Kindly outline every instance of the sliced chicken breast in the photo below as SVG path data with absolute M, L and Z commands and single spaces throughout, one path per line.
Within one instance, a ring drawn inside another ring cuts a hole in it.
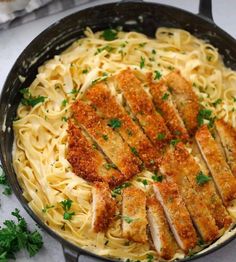
M 130 240 L 141 243 L 145 243 L 147 240 L 146 228 L 147 224 L 146 211 L 146 197 L 145 192 L 144 192 L 140 189 L 131 186 L 126 188 L 122 191 L 122 223 L 123 237 L 124 237 Z
M 127 113 L 121 105 L 117 102 L 115 97 L 111 93 L 105 83 L 100 83 L 93 86 L 86 92 L 85 97 L 91 102 L 92 106 L 95 106 L 102 116 L 106 118 L 108 125 L 113 125 L 113 128 L 118 131 L 124 140 L 128 143 L 130 147 L 136 150 L 139 157 L 144 163 L 146 168 L 150 169 L 150 171 L 158 170 L 158 165 L 160 157 L 160 154 L 155 148 L 150 141 L 146 136 L 141 129 L 132 119 Z
M 199 106 L 198 99 L 197 95 L 194 92 L 189 82 L 186 81 L 181 75 L 179 71 L 174 71 L 167 75 L 166 80 L 166 84 L 171 92 L 175 101 L 178 110 L 181 116 L 186 127 L 190 134 L 194 134 L 196 130 L 198 125 L 197 118 L 199 110 Z
M 203 173 L 202 169 L 195 159 L 189 152 L 184 144 L 181 142 L 174 147 L 170 147 L 164 157 L 161 164 L 160 168 L 162 172 L 170 178 L 174 179 L 183 191 L 183 194 L 187 194 L 190 198 L 188 206 L 187 201 L 186 204 L 188 209 L 190 204 L 192 207 L 200 205 L 201 210 L 197 209 L 202 212 L 202 216 L 198 217 L 199 224 L 196 222 L 195 224 L 199 231 L 204 232 L 204 239 L 213 240 L 218 234 L 215 224 L 220 228 L 224 227 L 226 228 L 230 225 L 232 221 L 216 191 L 213 182 L 207 173 Z M 191 201 L 192 196 L 194 199 L 197 193 L 197 198 Z M 195 208 L 193 208 L 193 212 L 196 213 Z M 191 187 L 191 192 L 189 193 L 186 191 L 190 191 Z M 187 199 L 183 196 L 184 200 Z M 206 179 L 203 182 L 202 179 Z M 191 216 L 193 214 L 190 212 Z
M 153 183 L 153 188 L 157 199 L 161 204 L 164 210 L 166 216 L 168 220 L 169 224 L 177 242 L 181 249 L 182 249 L 186 252 L 195 247 L 197 243 L 197 235 L 192 223 L 189 213 L 180 194 L 178 190 L 178 186 L 175 183 L 167 182 L 158 183 Z
M 163 209 L 159 202 L 158 201 L 155 197 L 149 197 L 147 200 L 147 211 L 148 221 L 152 238 L 155 248 L 159 255 L 163 258 L 167 260 L 173 258 L 174 254 L 175 254 L 178 247 L 173 235 L 171 231 Z
M 125 177 L 126 180 L 137 174 L 140 170 L 141 162 L 137 156 L 132 152 L 127 143 L 123 141 L 119 134 L 110 127 L 108 126 L 106 121 L 99 116 L 94 109 L 83 101 L 79 100 L 72 106 L 73 116 L 78 123 L 83 126 L 89 135 L 93 138 L 103 151 L 110 159 L 121 172 Z
M 114 217 L 116 210 L 116 202 L 112 199 L 111 194 L 111 192 L 107 183 L 101 182 L 95 182 L 92 189 L 92 227 L 95 232 L 103 232 L 107 230 Z
M 135 75 L 130 69 L 128 69 L 121 72 L 117 77 L 118 87 L 122 92 L 131 110 L 135 116 L 138 120 L 144 131 L 149 138 L 152 142 L 158 149 L 162 149 L 167 143 L 171 139 L 171 135 L 166 125 L 164 120 L 160 114 L 156 110 L 153 104 L 151 99 L 143 88 L 142 83 Z
M 229 205 L 231 200 L 236 199 L 236 179 L 233 175 L 220 150 L 216 142 L 212 136 L 207 126 L 203 125 L 198 130 L 195 137 L 201 152 L 207 164 L 219 193 L 225 205 Z
M 71 165 L 75 174 L 90 182 L 100 181 L 106 182 L 112 187 L 120 185 L 124 180 L 124 176 L 115 168 L 116 167 L 107 161 L 101 152 L 99 152 L 96 145 L 84 134 L 82 130 L 78 127 L 71 121 L 69 121 L 68 126 L 68 151 L 67 158 Z
M 215 121 L 215 126 L 219 136 L 224 149 L 227 160 L 228 163 L 235 177 L 236 177 L 236 131 L 231 125 L 227 123 L 222 119 Z
M 174 137 L 186 141 L 189 137 L 189 136 L 182 119 L 181 118 L 174 102 L 172 98 L 172 95 L 164 81 L 162 81 L 158 83 L 153 83 L 153 82 L 149 84 L 151 95 L 152 93 L 153 100 L 155 105 L 162 113 L 162 115 L 166 122 L 166 124 L 169 129 Z
M 175 159 L 177 155 L 174 154 L 174 150 L 171 146 L 166 153 L 160 166 L 161 172 L 166 176 L 167 180 L 177 184 L 181 195 L 185 203 L 191 217 L 194 223 L 194 224 L 202 238 L 205 242 L 209 242 L 217 238 L 219 232 L 214 219 L 211 214 L 205 203 L 200 196 L 193 188 L 187 177 L 181 169 L 184 171 L 184 169 L 177 165 L 177 166 L 173 165 L 179 162 L 180 158 Z

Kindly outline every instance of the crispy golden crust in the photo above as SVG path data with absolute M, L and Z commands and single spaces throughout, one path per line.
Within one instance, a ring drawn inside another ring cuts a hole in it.
M 227 123 L 222 119 L 215 121 L 215 125 L 218 133 L 220 137 L 221 142 L 223 145 L 227 160 L 228 163 L 235 177 L 236 175 L 236 131 L 231 125 Z
M 142 87 L 142 83 L 134 74 L 130 69 L 128 69 L 121 72 L 117 77 L 118 84 L 118 88 L 122 90 L 124 96 L 132 111 L 139 121 L 140 124 L 147 135 L 155 146 L 159 149 L 163 148 L 171 138 L 171 134 L 165 124 L 165 122 L 161 115 L 157 113 L 151 99 Z M 162 139 L 158 139 L 158 134 L 162 134 Z
M 211 232 L 218 232 L 214 230 L 216 222 L 217 227 L 221 228 L 223 227 L 227 228 L 231 224 L 232 220 L 223 205 L 221 200 L 216 192 L 213 181 L 210 181 L 200 186 L 197 182 L 197 177 L 201 171 L 201 168 L 194 158 L 188 151 L 184 144 L 180 142 L 174 147 L 176 148 L 171 147 L 168 149 L 163 159 L 160 167 L 163 173 L 169 176 L 172 176 L 175 181 L 187 192 L 189 187 L 187 186 L 189 183 L 195 192 L 191 193 L 194 197 L 196 193 L 198 194 L 197 199 L 201 199 L 200 202 L 205 204 L 201 204 L 201 211 L 205 212 L 202 218 L 207 220 L 201 225 L 205 228 L 204 223 L 206 223 L 207 227 L 205 230 L 207 235 L 208 229 L 210 232 L 208 240 L 215 236 Z M 195 200 L 191 202 L 194 206 L 198 205 L 199 200 Z M 184 177 L 186 177 L 188 181 L 182 182 L 184 181 Z M 209 216 L 207 209 L 209 209 L 211 216 Z M 206 173 L 203 175 L 207 175 Z M 212 216 L 214 219 L 213 221 Z
M 186 127 L 190 134 L 194 134 L 198 126 L 197 117 L 199 110 L 198 96 L 195 94 L 191 86 L 181 75 L 179 71 L 175 71 L 167 75 L 166 79 L 166 83 L 169 88 L 172 92 L 177 107 Z
M 116 186 L 120 184 L 124 181 L 124 176 L 117 170 L 112 168 L 108 169 L 107 166 L 107 162 L 104 157 L 97 149 L 93 147 L 92 142 L 87 139 L 83 134 L 81 129 L 75 125 L 72 121 L 69 121 L 68 126 L 68 149 L 67 158 L 71 165 L 75 174 L 90 182 L 101 181 L 107 182 L 111 187 Z
M 197 235 L 193 226 L 190 216 L 186 207 L 181 197 L 176 184 L 169 182 L 164 182 L 160 183 L 154 183 L 153 186 L 154 191 L 157 198 L 161 204 L 165 212 L 166 217 L 167 217 L 173 233 L 174 233 L 175 238 L 181 249 L 187 252 L 191 249 L 196 246 L 197 240 Z
M 128 239 L 136 242 L 145 243 L 147 240 L 146 228 L 147 224 L 146 211 L 146 197 L 145 193 L 141 190 L 137 188 L 133 187 L 128 187 L 123 190 L 122 195 L 122 224 L 123 236 Z M 129 221 L 127 220 L 132 219 Z
M 154 103 L 158 109 L 159 108 L 161 110 L 163 118 L 165 119 L 167 127 L 168 127 L 174 137 L 178 138 L 185 141 L 189 138 L 189 135 L 179 114 L 175 104 L 172 98 L 172 96 L 164 82 L 165 81 L 161 81 L 158 83 L 151 83 L 149 84 L 151 95 L 152 93 Z
M 223 156 L 216 142 L 213 138 L 209 130 L 206 125 L 202 125 L 197 132 L 195 137 L 198 144 L 201 152 L 210 170 L 215 183 L 223 201 L 225 205 L 229 205 L 230 201 L 236 198 L 236 180 L 232 173 Z
M 174 255 L 177 249 L 177 244 L 171 231 L 168 223 L 165 216 L 164 211 L 161 205 L 156 199 L 155 197 L 149 197 L 147 200 L 148 215 L 149 225 L 154 245 L 157 251 L 161 257 L 167 260 L 171 259 Z
M 95 110 L 91 106 L 80 100 L 78 100 L 72 107 L 73 117 L 84 127 L 91 137 L 93 137 L 104 152 L 111 160 L 122 173 L 126 180 L 137 174 L 140 170 L 141 162 L 131 151 L 129 147 L 122 139 L 117 132 L 113 131 L 108 125 L 107 127 L 107 122 L 97 115 Z
M 108 184 L 103 182 L 95 182 L 93 187 L 92 190 L 93 204 L 92 202 L 93 207 L 92 218 L 92 227 L 95 232 L 106 231 L 109 225 L 112 221 L 114 217 L 116 210 L 116 202 L 112 199 L 110 190 Z
M 140 158 L 144 163 L 147 168 L 154 171 L 158 169 L 158 165 L 160 157 L 160 154 L 155 148 L 140 128 L 131 118 L 125 111 L 123 107 L 119 105 L 115 98 L 111 93 L 108 88 L 103 82 L 93 86 L 86 92 L 86 99 L 90 100 L 93 106 L 94 106 L 101 112 L 103 117 L 107 118 L 107 120 L 116 118 L 120 120 L 122 126 L 116 129 L 121 135 L 126 142 L 132 147 L 136 148 L 137 151 Z

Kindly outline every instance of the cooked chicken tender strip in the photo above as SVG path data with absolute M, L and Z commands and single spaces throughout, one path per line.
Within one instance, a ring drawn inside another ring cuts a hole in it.
M 216 142 L 212 136 L 207 126 L 204 125 L 200 127 L 195 136 L 197 142 L 201 152 L 207 164 L 219 193 L 225 205 L 228 206 L 230 203 L 230 201 L 236 198 L 236 179 L 233 175 L 220 150 Z
M 78 100 L 72 107 L 73 117 L 85 128 L 88 133 L 96 142 L 100 146 L 103 151 L 110 159 L 121 172 L 124 176 L 125 179 L 128 179 L 140 172 L 141 161 L 131 151 L 127 143 L 124 142 L 117 132 L 113 130 L 108 126 L 106 121 L 99 116 L 97 114 L 94 108 L 82 101 Z
M 190 216 L 186 207 L 179 192 L 176 184 L 169 182 L 153 183 L 153 187 L 156 197 L 161 204 L 164 210 L 166 216 L 168 220 L 169 224 L 177 242 L 181 249 L 183 249 L 187 253 L 191 249 L 195 247 L 197 243 L 197 235 L 192 223 Z
M 147 224 L 146 211 L 146 196 L 144 192 L 140 189 L 133 187 L 128 187 L 123 190 L 122 195 L 122 223 L 123 237 L 136 242 L 145 243 L 147 240 L 146 228 Z
M 92 190 L 92 227 L 95 232 L 97 232 L 106 231 L 113 219 L 116 211 L 116 202 L 112 199 L 111 194 L 111 192 L 107 183 L 101 182 L 95 182 L 93 187 Z
M 169 92 L 168 88 L 165 84 L 164 81 L 162 81 L 158 83 L 149 82 L 150 91 L 151 95 L 152 95 L 155 106 L 161 111 L 162 115 L 166 122 L 166 124 L 169 129 L 174 137 L 178 138 L 185 141 L 189 138 L 189 136 L 182 119 L 181 118 L 174 102 L 172 98 L 172 96 L 171 92 Z
M 184 162 L 184 158 L 181 154 L 181 148 L 177 151 L 174 147 L 170 146 L 164 156 L 160 166 L 160 171 L 166 176 L 167 180 L 175 183 L 178 185 L 180 192 L 188 210 L 193 221 L 199 233 L 204 241 L 207 242 L 214 240 L 218 236 L 219 232 L 214 219 L 204 201 L 201 197 L 194 189 L 188 178 L 188 174 L 192 171 L 190 166 Z M 178 143 L 175 147 L 179 147 Z M 183 143 L 179 143 L 181 147 L 181 144 Z
M 203 173 L 201 168 L 195 159 L 189 152 L 184 144 L 181 142 L 174 147 L 170 147 L 164 157 L 161 164 L 160 168 L 162 172 L 168 176 L 170 176 L 174 179 L 176 179 L 181 188 L 185 191 L 189 190 L 188 189 L 188 185 L 194 190 L 193 195 L 198 194 L 198 199 L 206 204 L 201 206 L 201 211 L 204 211 L 201 225 L 205 228 L 201 229 L 206 232 L 204 235 L 209 235 L 207 239 L 211 240 L 211 233 L 214 239 L 214 233 L 212 234 L 211 232 L 215 232 L 217 236 L 217 231 L 215 225 L 216 224 L 220 229 L 224 227 L 226 228 L 230 225 L 232 221 L 216 191 L 213 181 L 211 180 L 203 184 L 198 184 L 198 176 L 202 174 L 207 177 L 207 173 Z M 183 177 L 186 177 L 188 181 L 183 184 Z M 194 200 L 192 205 L 198 204 L 198 200 Z M 207 213 L 210 213 L 206 210 L 209 209 L 211 216 Z
M 234 176 L 236 177 L 236 131 L 231 125 L 227 123 L 222 119 L 215 121 L 215 126 L 219 136 L 224 149 L 227 160 L 228 163 L 231 169 Z
M 173 258 L 174 254 L 175 254 L 178 247 L 165 216 L 164 210 L 163 209 L 159 202 L 157 201 L 155 197 L 149 197 L 147 200 L 147 211 L 148 221 L 152 238 L 155 248 L 159 255 L 163 258 L 167 260 Z
M 158 163 L 160 158 L 160 154 L 155 148 L 140 128 L 132 119 L 126 112 L 122 106 L 117 102 L 115 98 L 111 93 L 105 83 L 100 83 L 93 86 L 87 91 L 85 96 L 97 109 L 97 110 L 101 112 L 102 116 L 106 118 L 108 122 L 114 120 L 112 121 L 117 121 L 120 126 L 116 128 L 116 129 L 131 148 L 135 148 L 140 158 L 145 164 L 146 168 L 150 169 L 150 171 L 154 171 L 158 169 Z
M 124 181 L 124 177 L 119 171 L 115 169 L 111 163 L 108 163 L 102 153 L 98 151 L 97 147 L 92 142 L 83 132 L 80 128 L 75 125 L 72 121 L 69 121 L 68 128 L 68 149 L 67 158 L 71 165 L 75 174 L 90 182 L 101 181 L 107 182 L 111 187 L 119 185 Z
M 152 142 L 158 149 L 162 149 L 171 138 L 171 134 L 165 124 L 165 122 L 161 115 L 156 111 L 151 99 L 146 92 L 142 87 L 142 83 L 135 75 L 130 69 L 122 71 L 117 77 L 118 83 L 118 89 L 122 90 L 124 97 L 136 118 L 137 118 L 144 131 L 149 138 Z
M 197 117 L 199 110 L 198 96 L 195 94 L 189 82 L 186 81 L 181 75 L 179 71 L 175 71 L 173 72 L 172 72 L 166 76 L 166 84 L 171 92 L 175 101 L 178 110 L 183 120 L 186 127 L 190 134 L 194 134 L 198 126 Z

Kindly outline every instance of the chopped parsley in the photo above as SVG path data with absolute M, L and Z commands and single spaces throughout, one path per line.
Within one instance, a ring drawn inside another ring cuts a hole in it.
M 108 135 L 104 134 L 103 136 L 102 134 L 102 138 L 106 141 L 108 140 Z
M 5 174 L 4 173 L 1 167 L 0 168 L 0 174 L 1 172 L 0 177 L 0 185 L 3 185 L 4 187 L 3 194 L 6 195 L 10 195 L 12 194 L 12 190 L 9 185 Z
M 136 156 L 138 156 L 138 153 L 135 147 L 131 147 L 130 149 L 132 153 Z
M 110 41 L 117 39 L 117 31 L 112 29 L 107 29 L 105 30 L 104 30 L 101 36 L 105 39 L 105 40 Z
M 64 218 L 66 220 L 71 220 L 73 215 L 75 215 L 75 212 L 69 212 L 70 208 L 71 208 L 72 204 L 73 201 L 69 199 L 67 199 L 65 200 L 60 202 L 61 205 L 64 211 L 63 219 Z
M 61 119 L 62 121 L 67 122 L 68 120 L 69 119 L 65 116 L 64 115 Z
M 141 181 L 145 187 L 146 186 L 148 185 L 148 181 L 145 179 L 144 179 Z
M 140 47 L 144 47 L 147 43 L 145 41 L 144 43 L 140 43 L 139 45 Z
M 147 262 L 153 262 L 154 258 L 154 256 L 150 254 L 148 254 L 147 257 Z
M 86 74 L 90 71 L 88 69 L 84 69 L 83 71 L 82 69 L 82 74 Z
M 140 67 L 141 69 L 144 68 L 145 64 L 145 58 L 141 57 L 140 63 Z
M 16 209 L 11 213 L 17 220 L 17 222 L 11 220 L 7 220 L 3 223 L 5 227 L 1 227 L 0 232 L 0 261 L 7 261 L 15 258 L 15 254 L 22 249 L 26 249 L 30 257 L 34 256 L 41 249 L 43 245 L 42 237 L 38 231 L 36 230 L 32 232 L 29 230 L 26 222 L 24 218 L 20 214 L 18 209 Z
M 131 183 L 130 182 L 126 182 L 122 184 L 123 185 L 117 186 L 114 190 L 113 188 L 112 195 L 114 198 L 116 195 L 120 195 L 121 194 L 121 190 L 130 186 L 131 186 Z
M 26 98 L 25 97 L 21 99 L 21 103 L 26 106 L 30 106 L 33 107 L 39 103 L 43 103 L 45 101 L 46 97 L 42 96 L 32 97 L 34 96 L 30 95 Z
M 167 100 L 169 96 L 169 95 L 170 94 L 166 93 L 162 96 L 162 100 Z
M 67 99 L 64 99 L 61 104 L 64 108 L 67 104 L 68 102 L 68 100 Z
M 156 50 L 154 48 L 152 51 L 152 54 L 156 54 Z
M 196 177 L 196 181 L 198 185 L 202 185 L 206 183 L 211 180 L 211 177 L 207 176 L 201 171 L 200 171 Z
M 115 164 L 111 163 L 108 163 L 104 164 L 104 167 L 108 170 L 112 169 L 110 168 L 116 169 L 117 168 Z
M 204 124 L 204 120 L 208 120 L 209 122 L 208 126 L 211 127 L 212 127 L 215 119 L 216 118 L 212 117 L 212 111 L 208 109 L 201 109 L 198 114 L 197 117 L 198 125 L 200 126 Z
M 233 101 L 236 102 L 236 97 L 233 97 Z
M 207 55 L 209 56 L 206 57 L 209 62 L 212 60 L 212 56 Z
M 165 139 L 165 134 L 161 133 L 160 132 L 157 136 L 158 141 L 159 140 L 161 140 Z
M 120 128 L 122 124 L 120 120 L 116 118 L 113 118 L 109 120 L 108 125 L 109 126 L 114 129 L 119 128 Z
M 171 145 L 174 146 L 180 142 L 182 140 L 178 139 L 172 139 L 170 142 Z
M 222 103 L 222 99 L 218 98 L 220 99 L 218 99 L 214 102 L 212 104 L 215 108 L 218 104 Z
M 152 177 L 153 181 L 158 182 L 162 182 L 163 180 L 163 176 L 162 175 L 154 174 Z
M 53 206 L 55 205 L 49 205 L 51 206 L 47 205 L 46 204 L 45 208 L 42 209 L 42 212 L 45 213 L 50 209 L 55 207 Z
M 94 54 L 96 55 L 102 52 L 102 51 L 106 51 L 105 50 L 110 53 L 111 52 L 115 49 L 114 48 L 108 45 L 105 46 L 100 48 L 97 48 L 97 52 Z
M 156 71 L 153 72 L 155 73 L 154 80 L 159 80 L 162 76 L 161 72 L 156 70 Z
M 138 219 L 134 219 L 130 217 L 126 216 L 121 216 L 124 221 L 129 224 L 136 220 Z
M 71 94 L 75 94 L 76 96 L 79 92 L 79 90 L 78 90 L 74 88 L 75 89 L 71 89 L 73 90 L 69 93 Z

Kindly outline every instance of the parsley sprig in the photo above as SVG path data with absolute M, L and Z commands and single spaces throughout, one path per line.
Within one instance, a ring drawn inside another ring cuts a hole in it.
M 15 254 L 22 249 L 26 249 L 30 257 L 34 256 L 42 247 L 43 245 L 42 237 L 38 231 L 36 230 L 32 232 L 27 228 L 27 224 L 24 218 L 20 214 L 18 209 L 14 209 L 16 210 L 11 213 L 17 220 L 17 222 L 10 220 L 6 220 L 3 224 L 5 225 L 0 230 L 0 261 L 6 261 L 9 259 L 15 259 Z
M 65 200 L 60 202 L 61 205 L 64 211 L 63 219 L 64 218 L 66 220 L 71 220 L 73 216 L 74 214 L 75 216 L 75 212 L 69 212 L 70 208 L 71 208 L 72 204 L 73 201 L 69 199 L 67 199 Z
M 0 166 L 0 185 L 3 185 L 4 187 L 3 194 L 6 195 L 11 195 L 12 193 L 12 191 L 8 183 L 6 176 L 3 172 L 2 168 Z
M 201 171 L 200 171 L 196 177 L 196 181 L 198 185 L 203 185 L 211 180 L 211 177 L 207 176 Z
M 36 97 L 37 96 L 32 96 L 32 93 L 31 95 L 28 88 L 25 88 L 20 90 L 20 93 L 23 94 L 23 98 L 21 99 L 21 103 L 26 106 L 30 106 L 33 107 L 39 103 L 43 103 L 45 101 L 46 97 L 42 96 L 40 96 L 40 95 Z
M 113 188 L 112 195 L 113 197 L 117 197 L 116 196 L 121 194 L 122 189 L 129 187 L 131 184 L 130 182 L 126 182 L 122 184 L 123 185 L 117 186 L 114 190 Z
M 105 30 L 104 30 L 101 36 L 102 36 L 105 40 L 110 41 L 117 39 L 117 31 L 113 29 L 107 29 Z
M 108 121 L 108 126 L 109 126 L 113 129 L 115 129 L 120 128 L 122 124 L 120 120 L 116 118 L 113 118 Z

